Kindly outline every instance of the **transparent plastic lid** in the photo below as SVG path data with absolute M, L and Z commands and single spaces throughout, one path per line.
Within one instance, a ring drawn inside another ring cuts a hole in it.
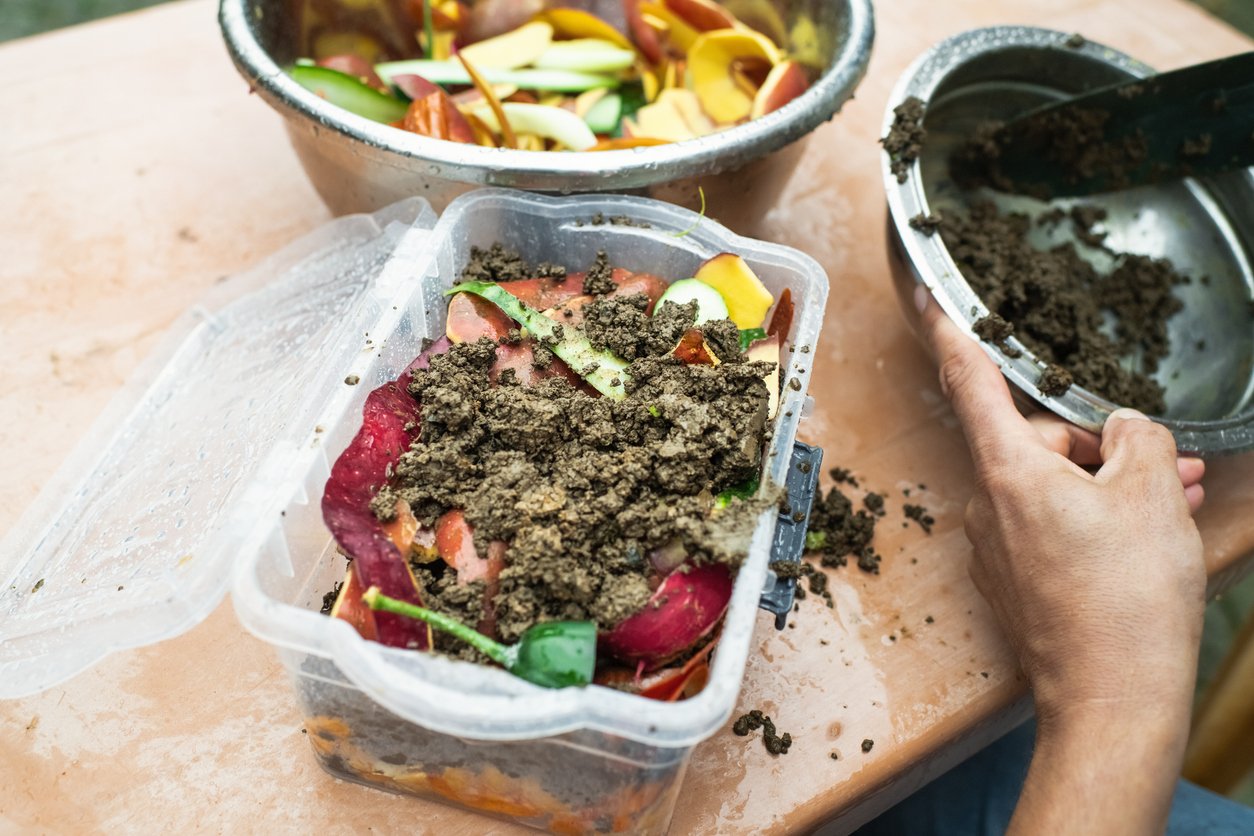
M 421 278 L 429 267 L 427 240 L 437 218 L 425 201 L 413 198 L 370 216 L 351 216 L 331 222 L 217 288 L 211 298 L 182 317 L 152 357 L 139 368 L 0 545 L 0 697 L 24 696 L 65 680 L 112 651 L 159 642 L 192 628 L 219 604 L 230 582 L 234 557 L 278 508 L 269 490 L 297 444 L 308 438 L 328 396 L 324 382 L 366 349 L 380 309 L 366 300 L 390 293 L 396 281 Z

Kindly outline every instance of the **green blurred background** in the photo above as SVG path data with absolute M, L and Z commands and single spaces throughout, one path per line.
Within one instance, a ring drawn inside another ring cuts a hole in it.
M 98 18 L 156 5 L 167 0 L 0 0 L 0 41 L 18 38 Z M 1254 611 L 1254 576 L 1251 576 L 1222 598 L 1208 606 L 1205 631 L 1200 660 L 1198 689 L 1199 695 L 1211 678 L 1247 615 Z M 1193 0 L 1200 6 L 1249 34 L 1254 35 L 1254 3 L 1249 0 Z M 1254 775 L 1235 794 L 1246 803 L 1254 806 Z

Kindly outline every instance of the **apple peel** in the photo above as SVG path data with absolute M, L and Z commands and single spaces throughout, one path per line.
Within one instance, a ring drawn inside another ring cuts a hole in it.
M 430 346 L 394 381 L 375 389 L 366 397 L 361 428 L 333 465 L 323 493 L 321 506 L 324 520 L 337 544 L 352 558 L 352 575 L 363 590 L 376 585 L 390 597 L 421 605 L 418 585 L 404 555 L 370 507 L 377 489 L 387 481 L 389 472 L 417 435 L 422 413 L 417 402 L 407 391 L 413 369 L 426 367 L 431 357 L 448 349 L 449 343 L 445 339 Z M 375 613 L 373 619 L 375 638 L 387 646 L 425 650 L 431 646 L 430 630 L 393 613 Z
M 733 582 L 730 570 L 722 564 L 705 564 L 675 571 L 664 579 L 643 609 L 600 636 L 600 644 L 608 654 L 623 662 L 644 663 L 645 669 L 652 670 L 662 666 L 696 644 L 715 629 L 725 613 L 731 596 Z
M 771 69 L 766 79 L 755 95 L 749 118 L 757 118 L 779 109 L 804 93 L 809 88 L 809 79 L 803 66 L 795 61 L 787 60 L 774 65 Z

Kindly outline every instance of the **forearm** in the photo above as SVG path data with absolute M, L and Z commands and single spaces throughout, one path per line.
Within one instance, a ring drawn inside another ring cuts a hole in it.
M 1036 745 L 1028 776 L 1008 832 L 1014 836 L 1045 833 L 1151 834 L 1164 831 L 1186 744 L 1189 725 L 1187 701 L 1174 701 L 1170 704 L 1131 709 L 1116 705 L 1082 708 L 1061 716 L 1039 720 Z

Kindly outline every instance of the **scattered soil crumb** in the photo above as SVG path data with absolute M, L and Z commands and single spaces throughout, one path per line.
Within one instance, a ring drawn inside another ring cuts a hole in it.
M 360 381 L 359 375 L 349 375 L 344 378 L 344 383 L 351 386 L 357 385 Z
M 532 278 L 531 270 L 518 253 L 504 248 L 499 242 L 486 249 L 472 246 L 470 259 L 462 272 L 461 281 L 481 281 L 498 282 Z
M 34 593 L 39 591 L 43 587 L 45 583 L 45 579 L 41 578 L 33 586 L 31 592 Z
M 929 615 L 925 617 L 925 623 L 929 624 L 933 624 L 935 620 L 933 616 Z
M 916 522 L 929 536 L 932 532 L 932 527 L 935 523 L 934 517 L 930 515 L 925 507 L 921 505 L 907 504 L 904 507 L 904 513 L 907 518 Z
M 1014 334 L 1014 326 L 996 313 L 991 313 L 976 321 L 973 325 L 973 331 L 981 340 L 993 344 L 1008 357 L 1015 358 L 1021 356 L 1022 352 L 1008 345 L 1007 340 Z
M 885 515 L 885 509 L 884 498 L 881 494 L 874 492 L 870 492 L 865 495 L 863 499 L 864 506 L 877 517 L 881 517 Z
M 874 741 L 868 738 L 863 740 L 861 744 L 861 749 L 863 753 L 869 753 L 872 749 L 874 745 Z
M 875 527 L 876 517 L 864 510 L 854 510 L 851 501 L 836 485 L 825 494 L 817 492 L 811 508 L 809 528 L 806 545 L 808 550 L 819 554 L 821 564 L 826 567 L 837 567 L 845 565 L 849 556 L 856 556 L 859 568 L 878 575 L 880 558 L 871 546 Z M 837 475 L 837 468 L 831 474 L 838 481 L 843 481 Z
M 769 564 L 769 568 L 781 579 L 794 578 L 800 578 L 803 574 L 802 566 L 799 562 L 785 561 L 775 561 Z
M 330 615 L 330 614 L 342 588 L 343 582 L 336 582 L 330 591 L 324 594 L 320 611 L 324 615 Z
M 602 250 L 597 252 L 593 265 L 589 267 L 584 279 L 582 290 L 586 294 L 596 296 L 604 296 L 612 292 L 616 286 L 612 280 L 612 269 L 609 264 L 606 252 Z
M 771 718 L 759 710 L 754 709 L 738 718 L 733 725 L 733 732 L 738 736 L 745 737 L 753 730 L 763 729 L 763 742 L 768 752 L 773 755 L 787 754 L 793 742 L 791 734 L 786 732 L 781 735 L 777 734 L 776 727 Z
M 1038 383 L 1038 388 L 1042 395 L 1058 397 L 1064 395 L 1074 383 L 1073 377 L 1067 369 L 1057 364 L 1049 364 L 1042 373 Z
M 1107 232 L 1098 232 L 1093 228 L 1107 219 L 1108 215 L 1106 210 L 1098 207 L 1082 204 L 1072 207 L 1069 213 L 1074 234 L 1083 243 L 1094 248 L 1105 249 L 1104 243 L 1107 236 Z
M 816 595 L 823 599 L 829 609 L 834 609 L 834 601 L 829 588 L 827 575 L 820 569 L 809 563 L 802 563 L 802 574 L 808 581 L 809 593 Z
M 909 225 L 914 229 L 930 237 L 937 232 L 941 225 L 942 219 L 940 215 L 919 213 L 909 220 Z
M 835 482 L 848 484 L 855 488 L 859 488 L 859 483 L 850 470 L 837 467 L 829 469 L 829 474 Z M 1254 302 L 1251 302 L 1252 306 L 1254 306 Z
M 1064 41 L 1064 45 L 1068 48 L 1073 49 L 1079 49 L 1085 46 L 1087 41 L 1080 33 L 1073 33 Z
M 926 132 L 922 125 L 924 114 L 924 104 L 918 97 L 910 97 L 894 108 L 894 120 L 887 135 L 881 139 L 881 144 L 890 157 L 890 168 L 899 183 L 905 183 L 908 178 L 910 168 L 921 152 L 923 142 L 926 138 Z

